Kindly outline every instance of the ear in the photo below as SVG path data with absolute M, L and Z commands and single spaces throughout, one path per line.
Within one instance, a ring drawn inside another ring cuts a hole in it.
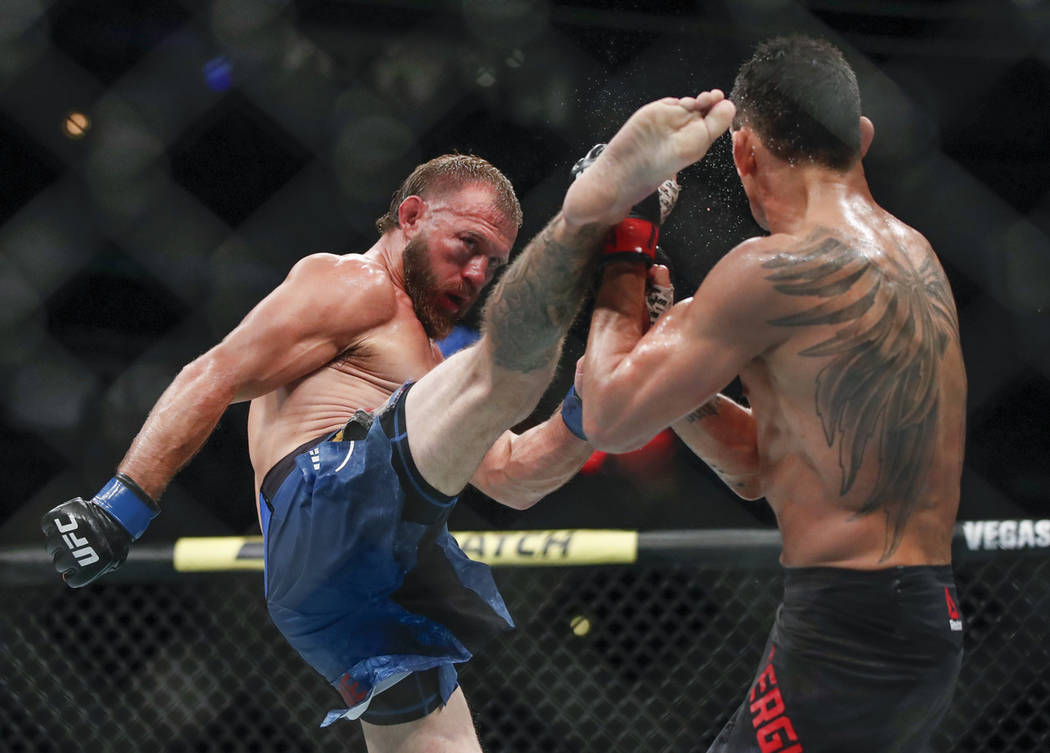
M 754 146 L 754 135 L 750 128 L 744 127 L 732 132 L 733 156 L 738 175 L 742 178 L 754 172 L 756 165 Z
M 861 137 L 860 150 L 860 155 L 863 160 L 874 138 L 874 126 L 871 120 L 865 116 L 860 116 L 860 133 Z
M 398 207 L 398 223 L 403 232 L 410 236 L 414 234 L 417 225 L 424 215 L 426 210 L 426 201 L 417 195 L 412 195 L 405 198 Z

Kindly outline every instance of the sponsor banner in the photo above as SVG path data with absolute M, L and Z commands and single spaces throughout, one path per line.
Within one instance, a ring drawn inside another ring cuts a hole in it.
M 545 530 L 451 532 L 468 557 L 492 565 L 521 566 L 612 564 L 630 564 L 637 560 L 638 532 L 622 530 L 563 529 Z M 263 570 L 262 536 L 242 537 L 189 537 L 177 539 L 174 549 L 174 569 L 180 572 L 195 572 L 233 570 Z
M 1022 519 L 1020 520 L 997 520 L 965 521 L 960 524 L 966 547 L 971 551 L 1050 549 L 1050 519 Z
M 637 558 L 637 531 L 564 529 L 556 530 L 457 532 L 451 533 L 469 558 L 492 565 L 553 565 L 616 564 L 634 563 Z
M 555 530 L 482 531 L 451 532 L 470 559 L 498 566 L 535 566 L 629 564 L 638 561 L 639 541 L 637 531 L 589 529 L 561 529 Z M 1050 550 L 1050 519 L 965 520 L 956 526 L 956 545 L 962 545 L 962 552 L 1029 551 Z M 175 543 L 174 564 L 176 571 L 263 570 L 261 536 L 249 537 L 182 538 Z M 697 546 L 701 554 L 706 547 Z
M 234 570 L 263 570 L 262 547 L 262 536 L 256 537 L 187 537 L 178 539 L 174 545 L 173 564 L 175 570 L 181 572 L 200 572 Z

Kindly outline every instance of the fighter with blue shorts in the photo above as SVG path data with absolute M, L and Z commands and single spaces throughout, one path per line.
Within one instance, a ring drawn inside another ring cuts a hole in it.
M 559 213 L 525 248 L 488 295 L 479 342 L 444 359 L 434 343 L 447 335 L 508 258 L 521 223 L 521 208 L 507 178 L 482 158 L 447 154 L 417 167 L 394 194 L 388 211 L 377 221 L 378 241 L 365 254 L 309 255 L 223 341 L 183 368 L 157 402 L 110 483 L 90 501 L 77 497 L 47 512 L 41 522 L 56 568 L 71 587 L 83 586 L 118 566 L 159 509 L 154 500 L 209 436 L 229 403 L 249 400 L 248 437 L 266 553 L 265 589 L 272 619 L 300 654 L 338 690 L 347 706 L 326 719 L 359 716 L 370 753 L 480 753 L 480 743 L 454 669 L 483 637 L 513 624 L 486 567 L 467 561 L 445 529 L 448 511 L 467 483 L 514 509 L 526 508 L 573 476 L 593 451 L 581 436 L 579 401 L 519 435 L 507 430 L 530 417 L 556 371 L 563 339 L 582 304 L 600 253 L 652 259 L 663 207 L 646 201 L 645 217 L 626 215 L 678 170 L 697 160 L 729 125 L 733 110 L 718 90 L 692 97 L 662 99 L 639 109 L 571 185 Z
M 454 665 L 471 659 L 472 649 L 492 633 L 514 627 L 487 565 L 468 560 L 448 531 L 446 521 L 456 499 L 433 488 L 417 471 L 405 433 L 405 386 L 397 391 L 377 415 L 359 411 L 343 428 L 294 450 L 267 473 L 261 487 L 260 509 L 265 549 L 265 586 L 269 612 L 276 626 L 309 664 L 337 689 L 348 708 L 328 713 L 324 727 L 340 718 L 361 719 L 377 725 L 397 724 L 420 718 L 446 703 L 458 682 Z

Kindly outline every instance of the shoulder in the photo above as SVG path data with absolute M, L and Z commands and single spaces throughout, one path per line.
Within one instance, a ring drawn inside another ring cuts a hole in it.
M 878 244 L 873 242 L 863 243 L 856 238 L 825 227 L 816 227 L 809 233 L 797 235 L 782 233 L 747 240 L 730 251 L 712 270 L 724 276 L 743 278 L 756 291 L 777 291 L 794 295 L 825 295 L 851 279 L 859 270 L 872 264 Z M 929 247 L 922 238 L 922 244 Z
M 927 237 L 915 228 L 887 213 L 890 219 L 888 223 L 897 247 L 905 252 L 918 267 L 925 268 L 934 267 L 943 274 L 939 258 Z
M 709 327 L 713 326 L 752 342 L 756 353 L 785 338 L 784 332 L 770 327 L 771 322 L 792 313 L 798 304 L 792 297 L 783 295 L 778 278 L 784 271 L 782 264 L 784 259 L 799 251 L 798 237 L 782 234 L 749 238 L 728 251 L 712 268 L 701 283 L 694 297 L 692 308 L 698 323 Z
M 783 233 L 772 234 L 772 235 L 755 237 L 744 241 L 729 251 L 723 259 L 732 266 L 752 270 L 770 269 L 775 265 L 777 260 L 787 254 L 794 254 L 805 250 L 808 245 L 807 240 L 794 235 Z M 818 241 L 814 238 L 814 244 Z
M 798 239 L 790 236 L 780 234 L 752 238 L 744 241 L 731 249 L 714 265 L 702 282 L 698 294 L 712 295 L 716 290 L 736 298 L 745 294 L 754 302 L 753 296 L 760 296 L 771 291 L 770 277 L 774 275 L 778 260 L 798 246 Z
M 300 259 L 289 272 L 288 280 L 308 282 L 326 282 L 327 286 L 339 291 L 344 287 L 350 287 L 359 295 L 394 295 L 394 286 L 386 270 L 379 264 L 359 254 L 338 255 L 330 253 L 314 253 Z
M 322 277 L 334 282 L 345 282 L 379 288 L 392 286 L 392 284 L 386 271 L 381 265 L 360 254 L 338 254 L 320 252 L 307 255 L 296 262 L 289 272 L 289 278 L 309 278 Z
M 386 270 L 379 264 L 359 254 L 314 253 L 300 259 L 291 269 L 283 285 L 296 291 L 300 295 L 305 296 L 310 304 L 331 314 L 343 317 L 353 313 L 356 319 L 364 317 L 375 323 L 394 316 L 397 308 L 396 289 Z

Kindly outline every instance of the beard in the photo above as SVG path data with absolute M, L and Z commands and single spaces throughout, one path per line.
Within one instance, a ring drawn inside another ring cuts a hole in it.
M 451 332 L 455 323 L 461 316 L 460 312 L 452 313 L 443 310 L 434 304 L 434 296 L 440 293 L 438 283 L 432 267 L 426 240 L 421 234 L 406 244 L 402 256 L 405 290 L 412 302 L 415 315 L 422 325 L 428 337 L 435 340 L 444 338 Z

